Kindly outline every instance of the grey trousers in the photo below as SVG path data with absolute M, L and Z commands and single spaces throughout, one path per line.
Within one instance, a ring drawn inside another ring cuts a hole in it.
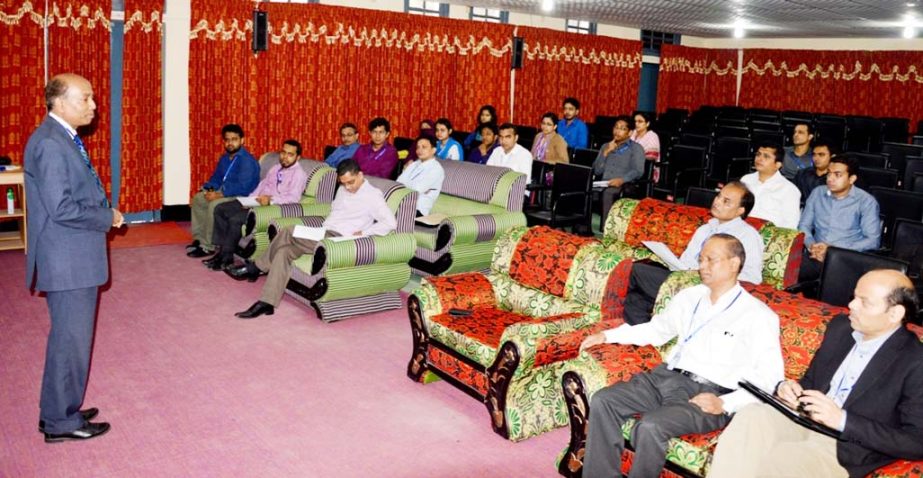
M 254 261 L 254 265 L 263 272 L 269 272 L 263 288 L 260 300 L 275 307 L 280 303 L 291 274 L 293 261 L 306 254 L 313 254 L 319 242 L 311 240 L 293 237 L 294 227 L 288 227 L 278 232 L 277 236 L 271 241 L 269 249 Z M 325 237 L 340 236 L 336 232 L 328 230 Z
M 217 206 L 223 203 L 236 200 L 235 197 L 217 199 L 209 202 L 205 197 L 205 191 L 200 191 L 193 196 L 191 203 L 191 231 L 193 239 L 199 241 L 201 248 L 209 251 L 214 249 L 212 242 L 214 223 L 214 211 Z
M 661 365 L 650 372 L 636 375 L 629 381 L 612 385 L 596 393 L 591 400 L 583 473 L 584 478 L 606 478 L 621 477 L 621 460 L 624 444 L 621 428 L 626 420 L 636 414 L 643 414 L 630 435 L 635 454 L 629 476 L 635 478 L 655 478 L 659 476 L 665 462 L 667 445 L 670 438 L 689 433 L 703 433 L 724 427 L 730 419 L 726 414 L 716 415 L 705 413 L 695 405 L 690 403 L 689 399 L 701 393 L 719 393 L 712 387 L 700 384 Z
M 84 425 L 84 421 L 79 412 L 84 396 L 88 378 L 98 297 L 98 287 L 93 287 L 62 291 L 48 291 L 46 297 L 51 320 L 51 326 L 48 337 L 40 400 L 40 420 L 45 421 L 45 432 L 55 434 L 71 432 Z

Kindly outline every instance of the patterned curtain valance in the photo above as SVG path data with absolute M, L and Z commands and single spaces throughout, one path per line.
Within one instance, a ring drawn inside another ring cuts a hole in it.
M 812 79 L 818 78 L 845 81 L 852 81 L 857 79 L 861 81 L 877 80 L 886 82 L 897 81 L 902 83 L 910 81 L 923 84 L 923 76 L 919 73 L 916 65 L 907 65 L 903 68 L 899 65 L 893 65 L 889 68 L 875 63 L 866 66 L 860 61 L 856 61 L 851 65 L 842 63 L 817 64 L 810 68 L 806 63 L 801 63 L 796 67 L 790 67 L 788 63 L 784 61 L 779 62 L 778 67 L 772 60 L 768 60 L 761 66 L 751 59 L 743 69 L 745 74 L 751 73 L 761 76 L 768 74 L 775 76 L 784 76 L 791 78 L 802 76 Z

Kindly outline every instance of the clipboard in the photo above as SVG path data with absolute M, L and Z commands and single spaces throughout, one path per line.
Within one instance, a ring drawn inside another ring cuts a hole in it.
M 740 386 L 758 398 L 763 402 L 768 404 L 783 414 L 788 418 L 798 424 L 814 431 L 839 440 L 842 432 L 817 422 L 805 415 L 791 408 L 772 394 L 768 393 L 752 383 L 746 380 L 739 381 Z

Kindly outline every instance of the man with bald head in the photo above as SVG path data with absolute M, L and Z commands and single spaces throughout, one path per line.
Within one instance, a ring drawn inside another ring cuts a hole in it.
M 88 376 L 99 287 L 108 280 L 108 263 L 105 237 L 109 229 L 123 225 L 122 213 L 111 207 L 101 182 L 91 163 L 87 150 L 76 129 L 92 123 L 96 106 L 91 85 L 85 78 L 74 74 L 62 74 L 51 79 L 44 89 L 48 114 L 29 139 L 24 154 L 25 188 L 29 199 L 27 215 L 29 235 L 26 261 L 26 286 L 45 293 L 51 319 L 41 391 L 39 429 L 47 443 L 94 438 L 108 431 L 110 424 L 89 422 L 99 411 L 95 408 L 81 409 Z
M 839 440 L 802 427 L 767 405 L 759 404 L 743 408 L 720 437 L 709 476 L 718 478 L 727 477 L 783 476 L 790 477 L 863 477 L 878 468 L 899 459 L 923 460 L 923 343 L 903 325 L 917 315 L 919 299 L 910 280 L 900 272 L 892 270 L 876 270 L 867 273 L 857 283 L 848 313 L 837 316 L 828 324 L 823 342 L 801 381 L 785 380 L 776 385 L 776 395 L 793 408 L 801 407 L 813 420 L 842 432 Z
M 625 445 L 621 428 L 628 418 L 641 414 L 630 438 L 635 452 L 630 478 L 659 477 L 665 461 L 668 442 L 671 438 L 690 433 L 703 433 L 723 428 L 736 410 L 755 399 L 737 384 L 743 379 L 769 387 L 784 378 L 778 316 L 764 304 L 744 290 L 737 280 L 747 256 L 741 241 L 728 233 L 716 233 L 706 240 L 697 258 L 702 284 L 683 289 L 671 300 L 662 313 L 656 315 L 648 322 L 637 325 L 627 324 L 589 336 L 580 347 L 584 349 L 605 343 L 661 346 L 674 339 L 676 343 L 662 364 L 651 371 L 635 375 L 629 381 L 614 384 L 595 393 L 591 399 L 583 473 L 585 478 L 612 478 L 621 475 L 621 457 Z

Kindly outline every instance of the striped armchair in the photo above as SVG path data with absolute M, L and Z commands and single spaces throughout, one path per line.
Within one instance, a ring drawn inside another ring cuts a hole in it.
M 365 175 L 366 180 L 383 192 L 388 205 L 394 213 L 397 221 L 396 231 L 386 236 L 372 236 L 340 241 L 324 239 L 313 255 L 305 255 L 294 261 L 292 273 L 286 292 L 296 300 L 315 309 L 321 321 L 331 322 L 357 315 L 402 307 L 399 290 L 407 284 L 411 272 L 408 263 L 413 256 L 416 245 L 413 233 L 417 193 L 394 181 Z M 319 228 L 322 224 L 327 213 L 315 216 L 278 218 L 271 221 L 268 231 L 269 237 L 274 237 L 280 228 L 298 224 Z
M 298 164 L 309 174 L 306 188 L 299 203 L 262 206 L 251 208 L 242 232 L 242 238 L 237 252 L 240 258 L 256 259 L 268 249 L 269 240 L 268 231 L 270 223 L 276 218 L 296 218 L 308 216 L 326 216 L 329 212 L 337 181 L 335 170 L 322 162 L 309 159 L 301 159 Z M 261 171 L 262 178 L 271 166 L 278 163 L 278 152 L 265 153 L 260 159 Z
M 434 227 L 417 224 L 414 231 L 417 242 L 417 249 L 410 265 L 418 275 L 426 276 L 488 269 L 498 237 L 513 227 L 527 225 L 522 209 L 526 179 L 524 175 L 502 168 L 457 161 L 441 161 L 445 176 L 441 194 L 432 208 L 431 214 L 441 213 L 449 217 Z

